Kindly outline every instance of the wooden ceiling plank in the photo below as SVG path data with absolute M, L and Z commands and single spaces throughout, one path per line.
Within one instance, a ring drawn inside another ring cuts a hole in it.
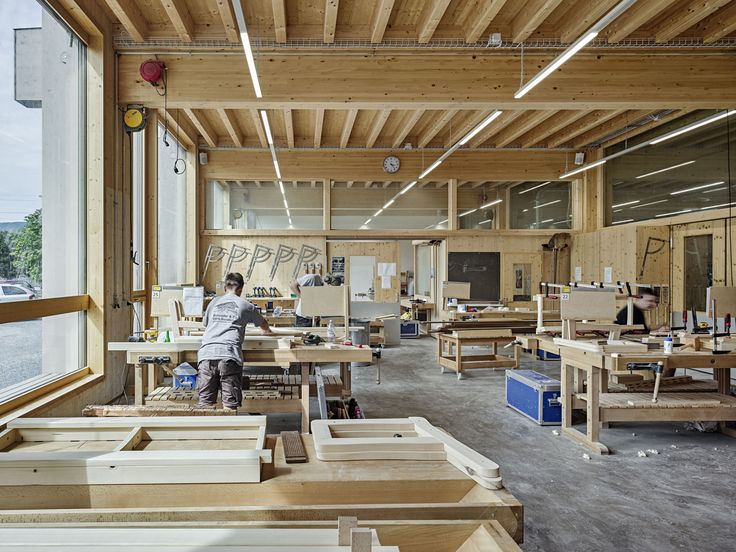
M 261 145 L 261 147 L 266 148 L 268 147 L 268 143 L 262 123 L 260 115 L 257 109 L 250 109 L 249 111 Z
M 287 139 L 287 144 L 289 148 L 294 148 L 295 146 L 294 132 L 293 121 L 293 117 L 292 110 L 287 108 L 283 110 L 284 122 L 286 131 Z
M 552 148 L 557 147 L 588 131 L 621 114 L 625 110 L 617 110 L 613 111 L 607 110 L 596 110 L 586 115 L 575 122 L 549 138 L 547 142 L 547 147 Z
M 559 29 L 559 35 L 562 43 L 572 43 L 578 38 L 620 1 L 618 0 L 596 0 L 594 3 L 589 0 L 580 0 L 571 10 L 569 15 Z
M 497 119 L 472 139 L 467 145 L 472 148 L 480 146 L 492 137 L 502 132 L 506 129 L 515 121 L 526 114 L 523 110 L 517 110 L 515 111 L 506 111 Z
M 436 118 L 418 137 L 418 147 L 422 148 L 427 146 L 427 145 L 450 121 L 459 111 L 456 109 L 449 109 L 439 114 Z
M 365 188 L 370 188 L 372 186 L 373 182 L 371 181 L 366 181 L 364 185 Z
M 132 38 L 136 42 L 144 42 L 148 31 L 148 25 L 146 20 L 141 12 L 135 3 L 128 0 L 105 0 L 108 6 L 118 19 L 126 31 Z
M 395 2 L 395 0 L 379 0 L 375 7 L 371 25 L 371 43 L 381 43 Z
M 584 116 L 586 111 L 566 110 L 557 113 L 535 128 L 531 130 L 525 135 L 521 137 L 520 144 L 522 148 L 528 148 L 541 142 L 558 131 Z
M 376 113 L 371 124 L 371 127 L 368 134 L 366 145 L 367 148 L 372 148 L 391 113 L 391 109 L 385 109 Z
M 217 112 L 229 135 L 237 147 L 243 147 L 243 134 L 234 116 L 225 109 L 218 109 Z
M 505 147 L 530 130 L 534 128 L 553 115 L 555 112 L 545 111 L 534 111 L 526 114 L 517 120 L 495 136 L 492 140 L 497 148 Z
M 572 141 L 571 146 L 576 149 L 580 149 L 585 147 L 618 130 L 625 129 L 632 123 L 641 119 L 652 112 L 645 110 L 631 110 L 623 113 L 612 118 L 600 125 L 578 136 Z
M 640 27 L 660 13 L 672 4 L 678 0 L 648 0 L 644 2 L 638 2 L 629 8 L 620 16 L 605 28 L 603 33 L 607 35 L 607 41 L 610 43 L 617 43 L 626 38 Z
M 189 108 L 184 108 L 183 111 L 187 116 L 208 145 L 213 148 L 217 147 L 217 137 L 214 130 L 204 115 L 200 110 L 196 110 Z
M 324 43 L 334 43 L 338 8 L 339 4 L 339 0 L 325 0 L 325 10 L 323 34 L 323 39 Z
M 358 113 L 358 109 L 352 109 L 347 112 L 346 117 L 344 121 L 341 133 L 340 142 L 340 148 L 346 148 L 348 144 L 354 125 Z
M 470 12 L 465 22 L 470 23 L 468 31 L 465 38 L 466 43 L 476 43 L 508 0 L 490 0 L 479 13 Z
M 485 117 L 491 113 L 490 111 L 483 110 L 479 110 L 469 114 L 464 121 L 462 121 L 457 129 L 448 136 L 447 140 L 445 140 L 444 146 L 449 148 L 457 141 L 463 137 L 482 121 Z
M 703 21 L 702 26 L 703 38 L 703 42 L 707 44 L 712 43 L 736 31 L 736 1 L 725 8 L 720 10 Z
M 192 42 L 194 37 L 194 23 L 189 10 L 184 0 L 162 0 L 163 7 L 169 19 L 173 25 L 180 39 L 184 42 Z
M 322 132 L 324 119 L 325 109 L 316 109 L 315 112 L 314 138 L 314 148 L 320 148 L 321 144 Z
M 515 17 L 511 24 L 512 39 L 516 44 L 525 41 L 544 21 L 558 6 L 562 0 L 528 0 L 524 6 Z
M 392 148 L 397 148 L 401 146 L 408 135 L 424 113 L 424 110 L 419 109 L 408 113 L 404 118 L 396 134 L 392 143 Z
M 240 43 L 240 36 L 232 6 L 230 0 L 216 0 L 218 11 L 223 25 L 225 29 L 226 36 L 229 42 L 234 43 Z
M 271 0 L 273 13 L 275 39 L 277 43 L 285 43 L 287 40 L 287 32 L 286 15 L 285 0 Z
M 730 2 L 732 0 L 692 0 L 689 5 L 669 19 L 655 32 L 655 42 L 660 43 L 667 42 L 681 34 L 688 29 Z
M 430 0 L 426 5 L 418 25 L 418 43 L 428 43 L 431 39 L 436 29 L 449 5 L 452 0 Z

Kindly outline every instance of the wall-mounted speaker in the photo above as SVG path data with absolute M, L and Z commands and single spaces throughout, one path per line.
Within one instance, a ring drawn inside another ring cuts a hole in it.
M 208 156 L 207 152 L 200 152 L 199 155 L 199 161 L 200 165 L 207 165 L 208 163 Z
M 574 161 L 575 165 L 582 165 L 584 162 L 585 156 L 584 152 L 576 152 L 575 155 Z

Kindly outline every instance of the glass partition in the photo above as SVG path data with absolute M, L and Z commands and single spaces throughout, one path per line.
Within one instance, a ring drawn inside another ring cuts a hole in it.
M 321 229 L 323 212 L 323 187 L 320 181 L 283 181 L 284 194 L 281 193 L 279 183 L 271 181 L 208 181 L 206 187 L 206 229 Z M 291 225 L 289 218 L 291 214 Z
M 736 164 L 736 115 L 713 122 L 657 144 L 648 146 L 609 161 L 604 166 L 607 203 L 607 223 L 613 225 L 728 207 L 735 205 L 736 200 L 729 191 L 730 174 Z M 605 156 L 643 142 L 648 141 L 717 113 L 711 110 L 700 110 L 671 121 L 636 137 L 627 143 L 621 143 L 605 150 Z
M 498 216 L 499 210 L 504 208 L 502 183 L 486 182 L 463 182 L 458 187 L 457 199 L 458 211 L 458 229 L 490 230 L 498 227 Z
M 186 165 L 183 159 L 187 153 L 182 145 L 171 135 L 166 132 L 163 125 L 158 125 L 158 132 L 158 284 L 186 282 L 187 204 L 186 175 L 183 169 Z
M 571 187 L 569 181 L 546 181 L 544 182 L 525 182 L 514 185 L 510 191 L 510 229 L 568 229 L 572 227 L 571 201 Z
M 334 182 L 331 194 L 331 221 L 333 229 L 410 229 L 447 228 L 447 215 L 448 193 L 446 182 L 423 182 L 410 187 L 408 191 L 397 196 L 400 191 L 408 187 L 411 183 L 401 182 Z M 394 202 L 387 205 L 394 198 Z

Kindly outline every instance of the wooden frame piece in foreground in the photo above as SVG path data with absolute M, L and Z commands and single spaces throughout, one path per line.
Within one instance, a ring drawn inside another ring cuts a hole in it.
M 0 435 L 0 486 L 47 485 L 115 484 L 240 483 L 260 482 L 261 462 L 272 462 L 271 450 L 265 447 L 266 416 L 232 417 L 184 417 L 161 418 L 139 417 L 105 418 L 30 418 L 13 420 Z M 219 449 L 203 448 L 203 442 L 221 441 Z
M 499 489 L 503 487 L 498 465 L 492 461 L 428 422 L 425 418 L 417 417 L 404 418 L 361 420 L 313 420 L 311 426 L 317 458 L 324 461 L 367 460 L 433 460 L 444 459 L 484 487 L 491 489 Z

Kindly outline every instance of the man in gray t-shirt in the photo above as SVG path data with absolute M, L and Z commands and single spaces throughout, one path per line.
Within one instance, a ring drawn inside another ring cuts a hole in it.
M 272 333 L 269 325 L 254 305 L 240 297 L 244 286 L 243 276 L 239 273 L 231 273 L 226 276 L 225 287 L 225 294 L 212 300 L 205 313 L 203 321 L 205 330 L 198 356 L 198 367 L 197 386 L 199 394 L 198 407 L 212 407 L 216 403 L 218 391 L 221 390 L 223 407 L 227 409 L 236 409 L 242 404 L 242 348 L 246 326 L 249 322 L 259 327 L 265 333 Z
M 320 274 L 305 274 L 300 277 L 292 281 L 290 286 L 292 291 L 300 298 L 297 301 L 295 312 L 296 317 L 295 326 L 298 327 L 311 327 L 313 322 L 312 317 L 306 317 L 302 316 L 301 307 L 301 288 L 304 287 L 323 286 L 324 282 Z

